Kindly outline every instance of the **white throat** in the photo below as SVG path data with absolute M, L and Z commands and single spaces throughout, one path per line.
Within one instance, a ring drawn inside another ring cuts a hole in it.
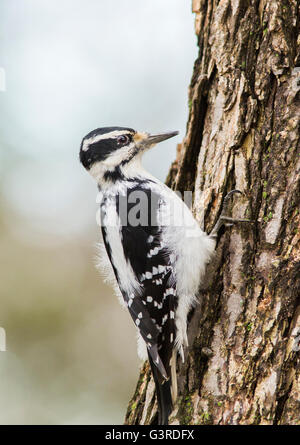
M 110 165 L 105 161 L 99 162 L 94 164 L 89 171 L 94 178 L 101 189 L 105 189 L 109 188 L 118 180 L 125 180 L 137 178 L 137 177 L 157 180 L 150 173 L 146 171 L 142 165 L 142 153 L 137 155 L 133 159 L 128 162 L 123 164 L 121 163 L 117 165 Z

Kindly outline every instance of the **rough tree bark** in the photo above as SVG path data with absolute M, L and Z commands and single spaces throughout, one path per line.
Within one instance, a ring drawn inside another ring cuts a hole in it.
M 193 0 L 193 9 L 195 13 L 199 50 L 189 91 L 190 110 L 186 134 L 168 178 L 169 185 L 181 191 L 194 190 L 194 214 L 208 232 L 217 220 L 225 194 L 235 188 L 244 192 L 244 197 L 234 196 L 232 214 L 237 217 L 247 217 L 257 222 L 251 225 L 234 226 L 220 235 L 215 257 L 209 268 L 209 280 L 199 294 L 200 303 L 191 316 L 189 331 L 190 348 L 186 363 L 178 365 L 179 399 L 170 420 L 171 424 L 300 424 L 300 379 L 299 358 L 300 354 L 299 257 L 299 173 L 300 71 L 299 0 Z M 153 421 L 156 410 L 154 399 L 154 385 L 150 375 L 149 365 L 144 363 L 135 393 L 129 405 L 125 420 L 126 424 L 147 424 Z

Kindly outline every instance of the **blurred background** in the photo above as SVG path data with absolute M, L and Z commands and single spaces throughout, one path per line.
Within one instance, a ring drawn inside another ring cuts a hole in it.
M 0 255 L 1 265 L 0 326 L 6 330 L 6 352 L 0 352 L 0 424 L 119 424 L 123 422 L 128 402 L 134 391 L 139 369 L 139 361 L 136 354 L 136 334 L 132 321 L 95 268 L 96 244 L 101 239 L 96 222 L 96 185 L 78 162 L 79 145 L 84 135 L 94 128 L 113 125 L 127 126 L 151 132 L 179 130 L 180 136 L 157 147 L 145 156 L 145 166 L 156 176 L 164 180 L 175 154 L 176 145 L 184 136 L 188 110 L 187 91 L 197 50 L 190 1 L 180 0 L 34 0 L 0 0 Z

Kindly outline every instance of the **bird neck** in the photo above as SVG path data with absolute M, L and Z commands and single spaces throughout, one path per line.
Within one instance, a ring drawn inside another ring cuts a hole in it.
M 141 162 L 143 157 L 141 156 L 135 156 L 131 161 L 122 163 L 116 166 L 112 166 L 110 167 L 102 165 L 96 165 L 91 172 L 92 176 L 94 176 L 97 181 L 99 190 L 105 191 L 110 188 L 119 182 L 129 182 L 143 180 L 153 180 L 158 181 L 151 174 L 144 169 Z

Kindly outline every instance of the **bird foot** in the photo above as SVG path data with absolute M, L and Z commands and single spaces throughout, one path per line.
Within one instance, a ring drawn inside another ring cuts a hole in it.
M 215 225 L 209 235 L 210 238 L 216 239 L 219 231 L 222 226 L 225 225 L 225 227 L 229 227 L 237 223 L 243 223 L 245 222 L 250 223 L 254 223 L 254 221 L 248 219 L 234 218 L 226 215 L 231 196 L 235 193 L 244 194 L 239 190 L 235 189 L 235 190 L 230 191 L 225 197 L 221 214 Z

